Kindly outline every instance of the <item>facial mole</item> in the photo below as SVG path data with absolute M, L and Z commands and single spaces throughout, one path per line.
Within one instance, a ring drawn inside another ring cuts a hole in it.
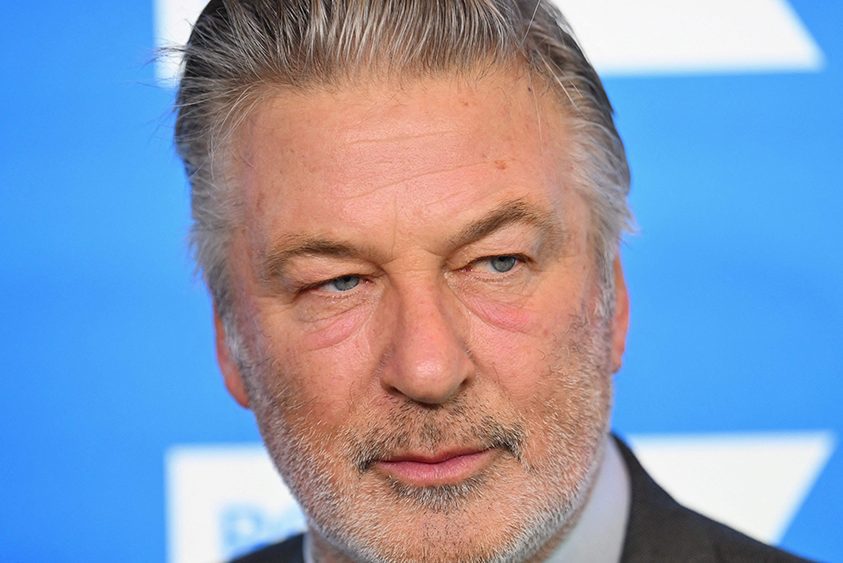
M 494 163 L 495 167 L 499 170 L 506 170 L 508 166 L 505 160 L 495 160 Z

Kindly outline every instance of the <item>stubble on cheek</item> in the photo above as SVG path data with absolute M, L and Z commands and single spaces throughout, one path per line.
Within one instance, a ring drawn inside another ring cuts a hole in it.
M 261 358 L 247 366 L 243 376 L 253 413 L 266 446 L 277 469 L 284 481 L 309 515 L 317 514 L 320 518 L 334 518 L 339 502 L 328 493 L 337 489 L 339 484 L 332 478 L 332 468 L 342 460 L 335 459 L 331 461 L 319 453 L 335 442 L 318 415 L 320 407 L 312 389 L 308 393 L 303 372 L 292 362 L 283 362 L 280 358 L 294 357 L 272 353 L 263 338 L 259 343 L 253 342 L 253 350 Z
M 280 370 L 276 367 L 258 375 L 261 389 L 254 394 L 254 408 L 264 439 L 281 474 L 307 513 L 310 526 L 335 545 L 353 546 L 356 553 L 391 553 L 400 561 L 415 549 L 423 550 L 430 561 L 438 560 L 428 544 L 442 545 L 453 527 L 480 520 L 487 515 L 481 510 L 490 491 L 516 491 L 518 484 L 512 482 L 512 474 L 493 465 L 489 470 L 458 484 L 438 487 L 416 487 L 376 475 L 372 467 L 374 462 L 400 451 L 440 451 L 442 445 L 468 444 L 503 450 L 510 465 L 520 463 L 525 441 L 525 424 L 511 407 L 477 397 L 473 400 L 463 397 L 436 410 L 405 401 L 364 400 L 343 406 L 355 405 L 338 426 L 327 427 L 320 422 L 319 407 L 311 400 L 301 400 L 305 389 L 301 375 L 290 369 Z M 409 544 L 402 546 L 395 544 L 397 537 Z
M 588 494 L 602 438 L 606 432 L 611 393 L 605 341 L 605 324 L 581 314 L 573 316 L 543 362 L 545 374 L 539 377 L 530 401 L 513 403 L 487 376 L 486 385 L 470 389 L 439 409 L 431 409 L 406 401 L 369 397 L 339 403 L 334 407 L 349 409 L 345 414 L 326 411 L 329 406 L 321 401 L 303 366 L 271 360 L 261 361 L 250 376 L 249 394 L 263 437 L 282 476 L 307 513 L 310 526 L 336 546 L 346 546 L 354 553 L 404 558 L 423 553 L 427 560 L 448 560 L 447 552 L 434 553 L 435 547 L 485 555 L 478 560 L 515 549 L 528 553 L 572 521 Z M 414 487 L 372 475 L 371 463 L 398 451 L 435 451 L 444 443 L 477 445 L 498 448 L 507 453 L 503 463 L 457 485 L 441 487 Z M 457 530 L 468 531 L 470 523 L 482 522 L 491 531 L 488 538 L 450 537 Z

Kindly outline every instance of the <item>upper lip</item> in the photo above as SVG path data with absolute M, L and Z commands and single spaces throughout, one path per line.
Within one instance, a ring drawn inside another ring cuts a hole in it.
M 488 448 L 456 448 L 441 451 L 435 454 L 409 452 L 396 454 L 382 458 L 381 461 L 386 462 L 412 462 L 433 464 L 443 462 L 456 457 L 484 452 Z

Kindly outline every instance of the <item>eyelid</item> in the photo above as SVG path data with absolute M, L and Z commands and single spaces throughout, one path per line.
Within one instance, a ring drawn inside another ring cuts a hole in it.
M 478 263 L 491 261 L 496 258 L 507 257 L 512 257 L 516 259 L 517 263 L 512 269 L 505 272 L 500 272 L 494 277 L 500 277 L 513 272 L 520 266 L 525 266 L 534 263 L 533 259 L 522 253 L 515 252 L 511 253 L 503 253 L 495 254 L 479 257 L 471 261 L 461 269 L 468 270 Z
M 318 289 L 323 287 L 339 279 L 347 277 L 350 277 L 354 274 L 346 274 L 338 276 L 318 281 L 309 283 L 302 285 L 299 289 L 300 292 L 310 291 Z
M 343 278 L 354 277 L 359 278 L 359 283 L 354 287 L 346 291 L 336 291 L 322 290 L 321 292 L 332 297 L 340 297 L 347 294 L 356 293 L 356 289 L 361 285 L 369 281 L 372 276 L 358 273 L 345 273 L 340 275 L 314 282 L 301 284 L 294 288 L 294 292 L 298 296 L 321 289 L 331 283 Z
M 517 252 L 504 252 L 502 253 L 497 253 L 479 257 L 471 262 L 477 262 L 495 259 L 495 258 L 510 257 L 516 258 L 520 262 L 526 263 L 533 261 L 530 257 L 523 253 Z

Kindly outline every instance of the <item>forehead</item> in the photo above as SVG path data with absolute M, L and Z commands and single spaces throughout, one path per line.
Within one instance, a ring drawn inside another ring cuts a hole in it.
M 477 79 L 448 77 L 418 80 L 402 84 L 374 82 L 333 90 L 287 91 L 271 94 L 258 106 L 236 136 L 233 143 L 235 184 L 240 188 L 249 225 L 257 234 L 296 234 L 301 232 L 348 237 L 387 229 L 417 240 L 509 200 L 525 200 L 562 211 L 570 202 L 572 189 L 566 175 L 569 138 L 563 114 L 553 95 L 527 77 L 500 72 Z

